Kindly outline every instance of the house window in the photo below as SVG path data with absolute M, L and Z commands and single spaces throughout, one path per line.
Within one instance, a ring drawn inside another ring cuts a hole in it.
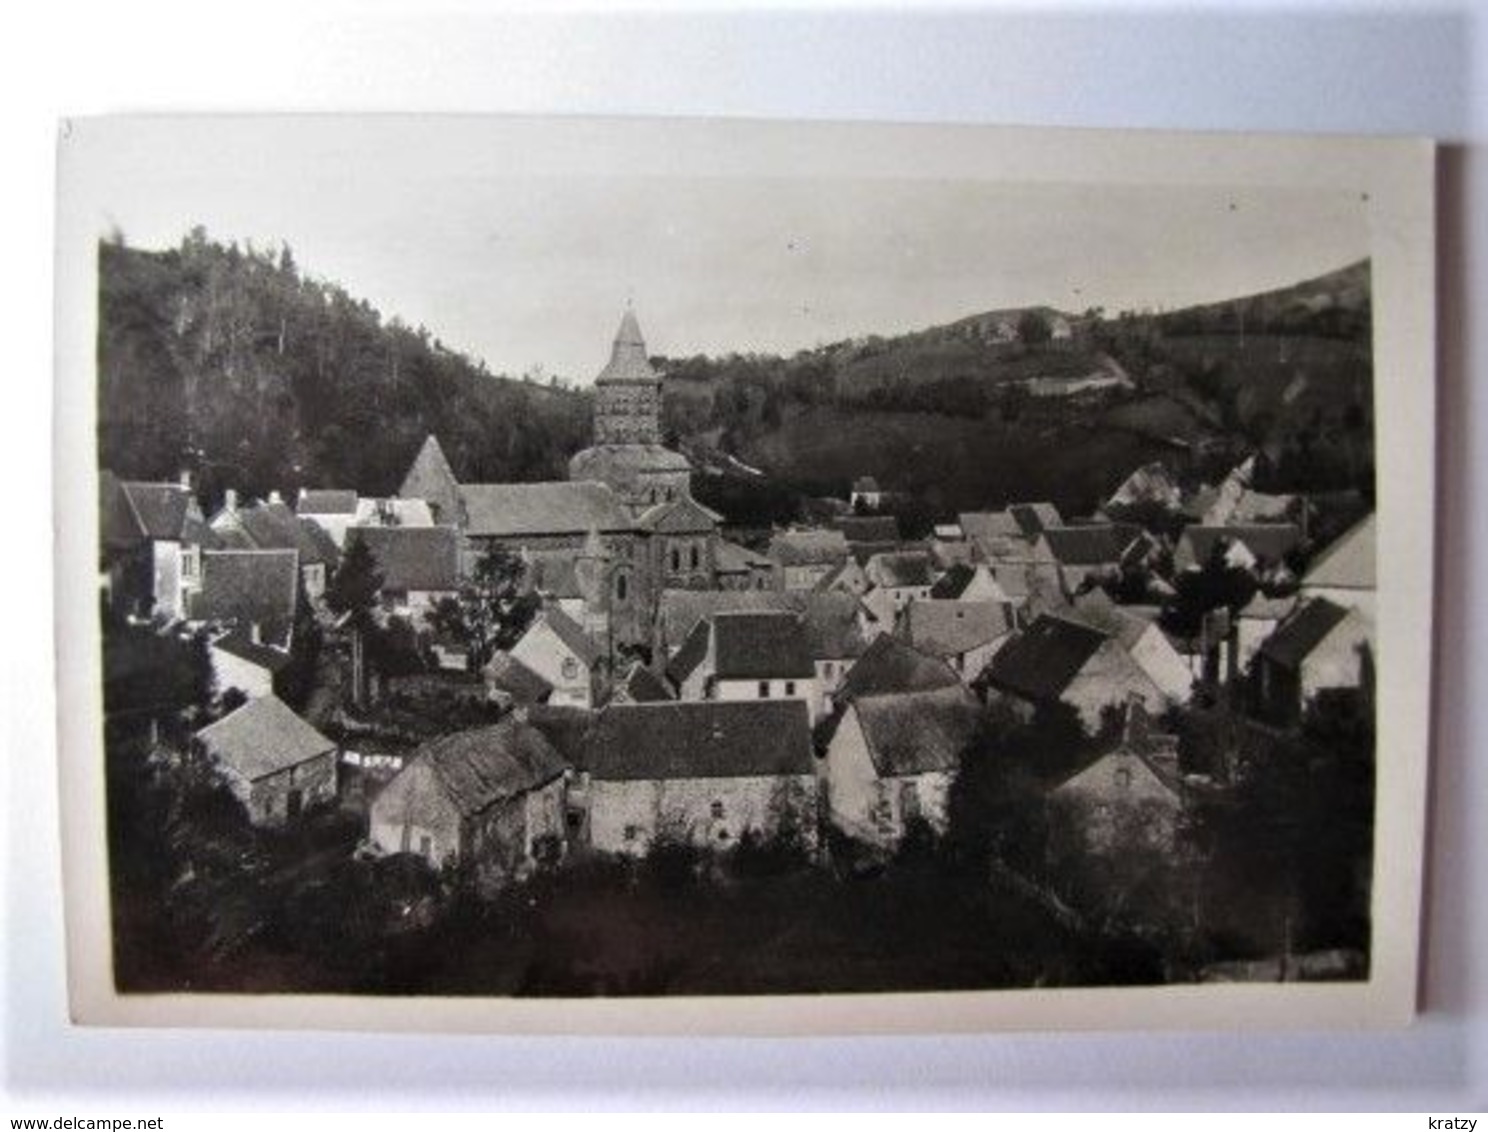
M 572 680 L 577 678 L 579 674 L 579 666 L 576 660 L 572 657 L 565 657 L 562 662 L 561 667 L 563 678 L 567 680 Z
M 758 698 L 762 699 L 766 699 L 770 698 L 770 685 L 769 681 L 760 681 L 758 685 Z
M 187 548 L 182 555 L 181 561 L 182 577 L 187 580 L 194 580 L 198 574 L 199 562 L 198 553 L 195 548 Z
M 623 835 L 624 842 L 633 842 L 639 837 L 639 830 L 637 826 L 633 824 L 624 826 Z
M 673 547 L 670 551 L 670 567 L 673 572 L 679 571 L 681 566 L 681 557 L 679 548 Z
M 722 820 L 725 815 L 725 810 L 724 803 L 720 800 L 714 800 L 711 804 L 711 815 L 714 820 Z
M 695 570 L 699 567 L 700 561 L 699 551 L 698 546 L 694 545 L 690 548 L 689 557 L 690 568 Z
M 785 687 L 785 692 L 787 696 L 794 696 L 796 693 L 796 683 L 793 681 L 787 681 Z
M 1116 769 L 1114 777 L 1115 785 L 1119 788 L 1124 790 L 1130 788 L 1131 782 L 1131 770 L 1126 767 L 1121 767 Z
M 628 594 L 628 579 L 626 575 L 622 574 L 617 574 L 615 584 L 615 594 L 618 601 L 626 601 Z

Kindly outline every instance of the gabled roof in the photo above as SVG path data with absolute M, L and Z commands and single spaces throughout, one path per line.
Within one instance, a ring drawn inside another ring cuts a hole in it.
M 850 542 L 897 543 L 901 537 L 898 521 L 894 516 L 848 515 L 833 520 L 832 526 L 843 533 L 844 537 Z
M 382 577 L 382 588 L 387 591 L 449 592 L 458 589 L 458 532 L 454 527 L 353 527 L 348 529 L 348 551 L 355 542 L 362 542 L 370 552 Z
M 931 556 L 925 552 L 914 551 L 904 552 L 875 553 L 865 564 L 864 569 L 869 579 L 876 585 L 893 588 L 906 587 L 930 587 L 934 581 Z
M 920 651 L 908 643 L 886 632 L 875 638 L 848 672 L 834 697 L 837 703 L 846 703 L 863 696 L 922 691 L 961 685 L 960 679 L 945 661 Z
M 122 490 L 144 536 L 153 540 L 183 540 L 186 534 L 188 514 L 191 508 L 192 496 L 189 489 L 177 483 L 150 483 L 134 481 L 121 481 Z
M 772 565 L 769 558 L 730 541 L 720 539 L 717 545 L 716 560 L 716 568 L 719 573 L 748 573 L 757 568 L 766 568 Z
M 667 664 L 666 671 L 667 678 L 679 688 L 707 658 L 711 634 L 711 619 L 704 618 L 696 621 L 685 637 L 680 648 Z
M 575 706 L 534 703 L 521 709 L 521 718 L 543 735 L 566 762 L 574 767 L 582 767 L 584 758 L 586 738 L 597 716 L 592 710 Z
M 203 552 L 201 566 L 201 588 L 191 597 L 190 619 L 236 626 L 245 631 L 253 624 L 259 625 L 260 639 L 264 644 L 287 649 L 290 645 L 298 587 L 298 553 L 293 550 L 211 550 Z
M 675 699 L 671 691 L 664 682 L 642 663 L 638 659 L 618 682 L 617 691 L 624 691 L 634 703 L 666 702 Z
M 1026 537 L 1032 537 L 1042 532 L 1063 526 L 1064 521 L 1057 508 L 1050 502 L 1022 503 L 1010 504 L 1007 509 L 1020 530 Z
M 989 679 L 995 686 L 1034 701 L 1057 699 L 1106 640 L 1106 635 L 1084 624 L 1045 614 L 1038 617 L 1026 631 L 1013 637 L 993 658 L 986 671 Z
M 1001 538 L 1020 538 L 1024 536 L 1023 529 L 1010 512 L 1006 511 L 962 512 L 958 517 L 958 522 L 967 540 L 989 540 Z
M 1103 590 L 1095 589 L 1077 596 L 1065 616 L 1088 625 L 1115 639 L 1125 648 L 1129 650 L 1137 643 L 1152 625 L 1151 621 L 1129 613 L 1123 608 L 1112 601 Z
M 968 564 L 958 563 L 953 565 L 935 582 L 930 591 L 931 599 L 952 600 L 959 598 L 976 575 L 975 568 Z
M 601 657 L 602 653 L 597 645 L 584 631 L 580 625 L 555 605 L 548 604 L 538 615 L 528 629 L 529 633 L 540 624 L 545 624 L 582 663 L 591 669 Z
M 719 679 L 738 679 L 812 677 L 816 672 L 800 616 L 787 612 L 734 612 L 717 614 L 712 618 L 715 673 Z
M 690 496 L 684 495 L 671 501 L 659 503 L 642 513 L 638 520 L 638 526 L 660 533 L 687 533 L 710 532 L 722 521 L 722 516 L 694 500 Z
M 644 341 L 636 318 L 632 310 L 626 309 L 612 345 L 611 358 L 596 379 L 596 384 L 631 383 L 656 384 L 661 380 L 649 362 Z
M 557 551 L 529 551 L 524 557 L 526 564 L 524 583 L 531 591 L 553 599 L 580 598 L 584 596 L 578 581 L 577 560 L 572 550 Z
M 702 779 L 729 777 L 809 776 L 815 773 L 807 705 L 801 700 L 773 700 L 760 702 L 694 701 L 609 706 L 601 713 L 586 742 L 584 765 L 594 779 L 604 781 Z
M 698 590 L 666 589 L 661 592 L 657 606 L 658 627 L 670 646 L 684 641 L 698 623 L 719 613 L 788 611 L 798 613 L 803 621 L 809 650 L 815 659 L 843 659 L 859 655 L 864 646 L 858 622 L 861 606 L 854 594 L 814 591 Z
M 319 732 L 276 697 L 270 695 L 250 700 L 223 718 L 196 733 L 196 737 L 211 755 L 242 777 L 251 781 L 279 772 L 336 749 L 335 742 Z
M 1122 529 L 1109 525 L 1089 525 L 1076 527 L 1060 527 L 1043 530 L 1042 535 L 1058 562 L 1065 566 L 1096 566 L 1117 564 L 1120 560 L 1122 553 L 1131 540 Z
M 1302 604 L 1288 619 L 1279 624 L 1260 646 L 1259 652 L 1270 660 L 1285 668 L 1296 668 L 1349 615 L 1350 611 L 1323 598 L 1316 598 Z
M 102 548 L 107 552 L 117 552 L 131 549 L 146 537 L 120 480 L 105 468 L 100 474 L 99 491 L 100 535 Z
M 864 492 L 875 493 L 881 490 L 877 480 L 874 476 L 865 475 L 857 478 L 853 481 L 852 488 L 854 492 Z
M 253 641 L 250 635 L 241 628 L 236 628 L 211 641 L 211 647 L 253 664 L 272 673 L 277 673 L 290 663 L 291 658 L 288 652 Z
M 1193 562 L 1201 567 L 1208 561 L 1218 545 L 1240 542 L 1259 560 L 1276 564 L 1301 543 L 1301 530 L 1296 524 L 1272 524 L 1219 526 L 1189 525 L 1180 535 L 1180 545 L 1186 543 Z
M 850 549 L 845 536 L 839 530 L 802 530 L 779 532 L 772 537 L 769 550 L 770 557 L 783 566 L 834 565 L 849 557 Z
M 414 755 L 432 770 L 450 800 L 463 816 L 477 814 L 497 802 L 519 796 L 559 777 L 570 767 L 543 734 L 535 728 L 508 715 L 497 724 L 444 735 L 421 746 Z
M 481 671 L 488 686 L 505 693 L 518 703 L 537 703 L 545 701 L 554 689 L 545 678 L 517 659 L 498 649 Z
M 465 533 L 470 536 L 502 538 L 549 534 L 586 534 L 592 528 L 603 532 L 632 530 L 636 525 L 618 497 L 607 485 L 592 481 L 574 482 L 563 481 L 519 484 L 467 484 L 460 487 Z
M 447 524 L 457 522 L 460 503 L 460 490 L 458 481 L 436 437 L 430 433 L 423 443 L 398 490 L 398 496 L 405 499 L 422 499 L 437 509 L 437 521 Z
M 1370 513 L 1341 536 L 1315 559 L 1302 581 L 1304 587 L 1373 590 L 1376 586 L 1376 526 L 1374 513 Z
M 302 522 L 295 512 L 282 502 L 269 501 L 243 506 L 230 513 L 237 521 L 238 528 L 255 549 L 293 549 L 299 552 L 301 566 L 322 565 L 333 567 L 337 559 L 334 543 L 314 524 L 307 521 Z M 225 526 L 217 531 L 224 541 L 235 541 L 233 526 Z
M 910 643 L 925 653 L 941 657 L 958 656 L 990 643 L 1012 632 L 1015 627 L 1012 616 L 1006 606 L 989 602 L 945 600 L 928 600 L 911 602 L 905 609 L 904 632 Z
M 961 755 L 976 734 L 980 716 L 976 698 L 962 686 L 923 691 L 859 697 L 853 701 L 848 711 L 855 712 L 877 775 L 887 777 L 956 771 Z
M 346 489 L 301 489 L 295 511 L 300 515 L 354 515 L 357 509 L 358 497 L 357 491 Z

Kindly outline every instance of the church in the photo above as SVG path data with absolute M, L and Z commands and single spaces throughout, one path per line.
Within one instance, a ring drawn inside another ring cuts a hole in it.
M 593 444 L 571 457 L 567 481 L 514 484 L 461 484 L 435 437 L 427 437 L 400 487 L 399 497 L 427 500 L 437 523 L 456 526 L 461 533 L 463 572 L 493 545 L 524 556 L 539 593 L 583 609 L 581 622 L 594 637 L 611 637 L 617 645 L 648 646 L 657 599 L 663 589 L 713 589 L 719 585 L 719 515 L 692 499 L 690 460 L 662 444 L 662 379 L 651 364 L 636 316 L 627 308 L 613 342 L 610 359 L 595 380 Z

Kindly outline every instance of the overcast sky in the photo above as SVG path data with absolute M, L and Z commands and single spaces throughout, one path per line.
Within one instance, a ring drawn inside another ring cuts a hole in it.
M 676 355 L 754 350 L 787 352 L 856 335 L 899 333 L 994 308 L 1046 304 L 1067 310 L 1169 307 L 1225 298 L 1288 284 L 1368 255 L 1366 207 L 1357 195 L 1309 190 L 1027 185 L 958 181 L 540 176 L 447 160 L 434 167 L 363 144 L 328 150 L 214 153 L 200 140 L 183 147 L 187 159 L 152 160 L 140 149 L 119 166 L 119 190 L 99 217 L 100 234 L 116 224 L 133 246 L 172 247 L 196 223 L 218 240 L 290 245 L 302 271 L 333 282 L 500 371 L 517 375 L 534 367 L 585 383 L 601 368 L 625 302 L 632 299 L 652 353 Z

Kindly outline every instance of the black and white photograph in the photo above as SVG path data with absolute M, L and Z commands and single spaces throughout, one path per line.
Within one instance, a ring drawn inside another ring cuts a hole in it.
M 64 819 L 75 1014 L 83 1021 L 303 1002 L 625 1004 L 632 1022 L 670 999 L 710 1011 L 741 1003 L 965 1002 L 990 1026 L 1007 1000 L 1034 1011 L 1021 1024 L 1102 1026 L 1152 1005 L 1142 1024 L 1181 1024 L 1180 1007 L 1276 1022 L 1294 997 L 1320 1019 L 1403 1020 L 1411 1012 L 1421 868 L 1431 597 L 1430 147 L 1413 143 L 599 120 L 198 118 L 84 120 L 62 143 L 64 305 L 58 479 L 82 508 L 59 515 L 66 578 L 87 587 L 58 625 L 80 699 L 62 782 L 86 801 Z

